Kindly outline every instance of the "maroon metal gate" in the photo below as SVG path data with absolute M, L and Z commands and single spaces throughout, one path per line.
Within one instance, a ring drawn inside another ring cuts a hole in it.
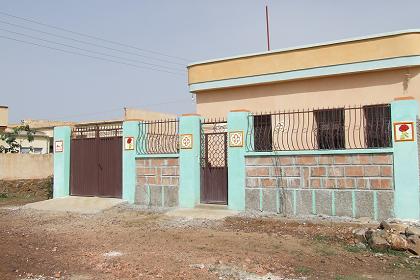
M 218 204 L 227 204 L 228 194 L 228 178 L 227 155 L 227 142 L 226 121 L 203 121 L 201 128 L 201 158 L 200 162 L 201 166 L 201 203 Z
M 89 126 L 75 127 L 72 132 L 70 160 L 70 194 L 80 196 L 94 196 L 122 198 L 122 127 L 121 123 L 109 123 L 107 124 L 95 125 Z

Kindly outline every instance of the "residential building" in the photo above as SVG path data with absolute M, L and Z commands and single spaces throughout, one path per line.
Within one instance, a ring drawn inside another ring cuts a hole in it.
M 229 111 L 237 109 L 246 109 L 252 112 L 266 112 L 270 111 L 327 108 L 340 108 L 353 105 L 386 104 L 396 97 L 413 96 L 416 100 L 420 100 L 420 30 L 402 31 L 290 48 L 239 56 L 217 59 L 194 63 L 188 66 L 188 79 L 190 92 L 196 94 L 198 114 L 209 117 L 225 117 Z
M 18 137 L 17 141 L 21 146 L 20 153 L 43 154 L 53 153 L 53 133 L 54 127 L 60 126 L 91 125 L 98 125 L 104 123 L 117 122 L 121 122 L 125 120 L 147 120 L 162 119 L 175 118 L 176 115 L 157 112 L 154 112 L 131 108 L 124 108 L 124 117 L 121 119 L 112 120 L 94 121 L 75 122 L 63 121 L 39 120 L 33 120 L 31 119 L 23 120 L 18 124 L 11 124 L 7 125 L 8 115 L 8 107 L 0 107 L 0 127 L 4 127 L 4 129 L 11 129 L 23 125 L 29 125 L 30 128 L 35 130 L 34 140 L 30 143 L 26 138 L 25 133 L 21 133 Z

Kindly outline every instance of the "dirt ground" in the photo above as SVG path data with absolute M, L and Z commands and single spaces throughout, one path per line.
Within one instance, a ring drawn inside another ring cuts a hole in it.
M 100 214 L 92 215 L 83 215 L 67 213 L 40 212 L 20 209 L 3 203 L 0 210 L 0 279 L 53 279 L 57 278 L 78 280 L 99 279 L 365 279 L 420 279 L 420 261 L 401 252 L 377 253 L 352 246 L 351 230 L 361 225 L 314 221 L 296 221 L 278 218 L 244 217 L 233 217 L 220 221 L 192 220 L 170 217 L 163 214 L 132 208 L 128 206 L 119 206 Z
M 6 205 L 21 205 L 30 202 L 34 202 L 47 199 L 52 196 L 52 184 L 53 178 L 51 177 L 41 179 L 31 179 L 9 180 L 0 180 L 0 207 Z

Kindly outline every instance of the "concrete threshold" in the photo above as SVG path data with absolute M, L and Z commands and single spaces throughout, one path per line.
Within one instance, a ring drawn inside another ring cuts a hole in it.
M 201 204 L 193 208 L 179 208 L 171 210 L 166 213 L 167 216 L 184 218 L 191 219 L 201 219 L 216 220 L 220 220 L 230 216 L 236 216 L 239 212 L 227 209 L 227 206 L 223 205 L 217 205 Z
M 28 209 L 48 211 L 71 212 L 83 214 L 94 214 L 99 213 L 111 208 L 124 202 L 125 201 L 121 199 L 111 198 L 89 197 L 68 196 L 68 197 L 51 199 L 33 203 L 26 204 L 21 208 Z
M 228 210 L 228 206 L 227 205 L 215 204 L 199 204 L 195 206 L 195 209 L 200 209 L 217 210 Z

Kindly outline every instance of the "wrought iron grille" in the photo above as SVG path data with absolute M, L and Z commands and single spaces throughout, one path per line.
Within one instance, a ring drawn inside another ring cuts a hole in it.
M 72 138 L 75 139 L 98 138 L 114 137 L 118 136 L 122 136 L 122 122 L 102 122 L 104 123 L 92 124 L 80 125 L 73 127 L 72 132 Z
M 225 119 L 205 119 L 201 124 L 201 147 L 200 151 L 201 155 L 200 157 L 201 167 L 223 167 L 227 166 L 227 153 L 226 149 L 227 133 L 227 123 Z
M 354 149 L 391 147 L 392 143 L 391 139 L 392 135 L 391 130 L 391 113 L 389 104 L 374 105 L 342 108 L 335 108 L 304 110 L 296 110 L 264 114 L 254 114 L 249 116 L 248 123 L 248 131 L 246 137 L 246 143 L 248 151 L 276 151 L 309 150 Z
M 137 146 L 136 144 L 138 154 L 174 154 L 179 152 L 179 123 L 178 119 L 166 119 L 168 120 L 147 121 L 139 123 L 139 134 L 137 138 Z

